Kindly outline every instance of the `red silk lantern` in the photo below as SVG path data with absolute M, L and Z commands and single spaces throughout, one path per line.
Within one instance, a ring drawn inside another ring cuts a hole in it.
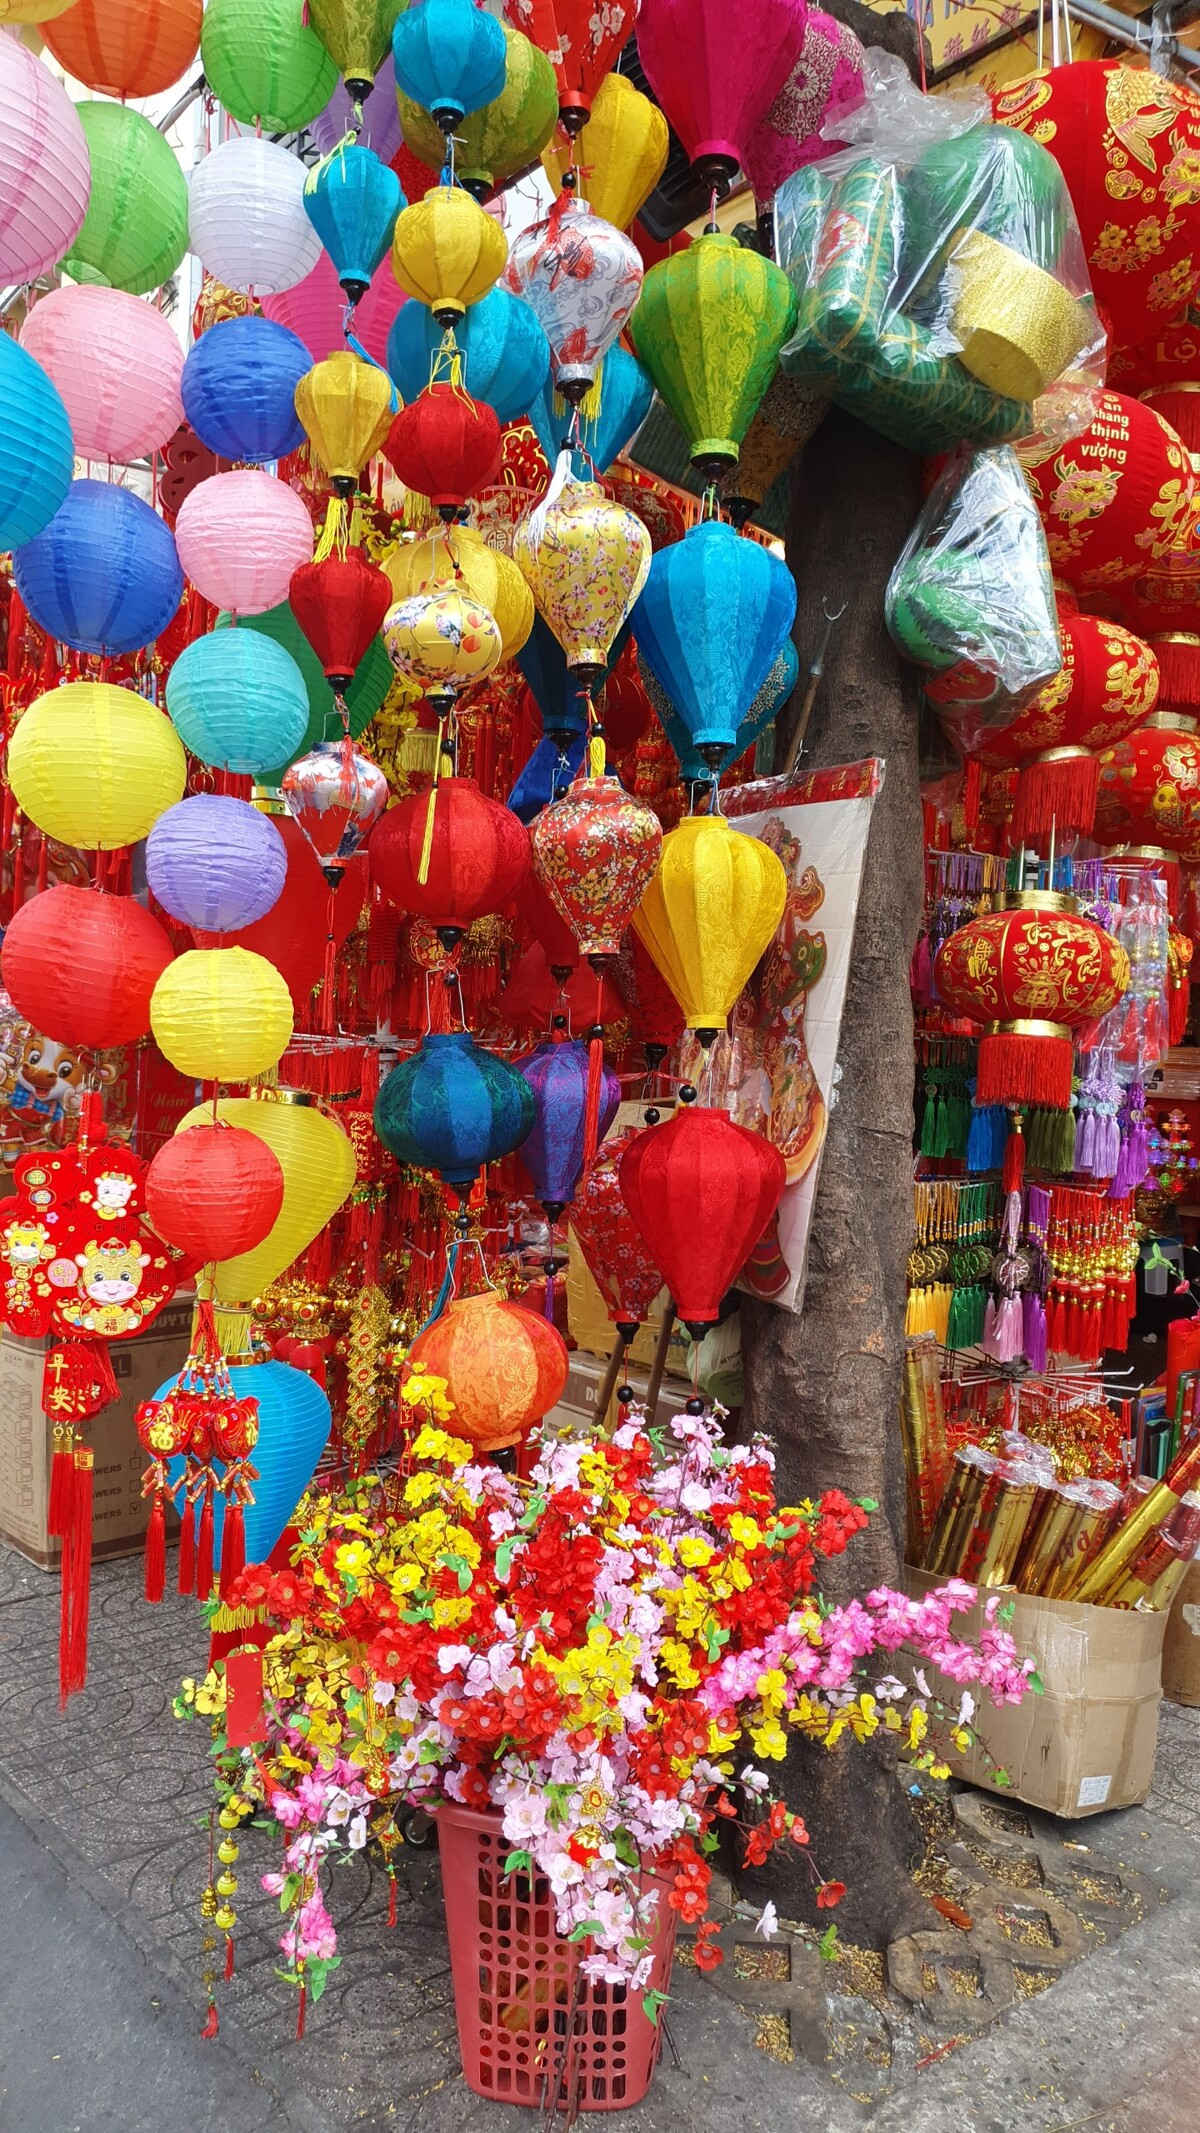
M 565 131 L 574 136 L 588 120 L 593 96 L 633 31 L 638 12 L 638 0 L 605 0 L 604 7 L 597 7 L 594 0 L 505 0 L 503 18 L 522 32 L 553 62 L 559 93 L 560 114 Z
M 1200 370 L 1200 338 L 1195 327 L 1189 324 L 1185 327 L 1187 345 L 1189 349 L 1188 369 L 1193 375 L 1153 386 L 1139 394 L 1143 403 L 1152 407 L 1180 438 L 1194 461 L 1200 450 L 1200 384 L 1194 381 L 1194 374 Z
M 562 1337 L 548 1319 L 490 1290 L 481 1295 L 456 1300 L 412 1342 L 409 1364 L 444 1379 L 455 1411 L 448 1425 L 453 1434 L 469 1438 L 481 1451 L 490 1452 L 520 1443 L 533 1425 L 557 1403 L 567 1382 L 568 1354 Z
M 635 646 L 631 638 L 627 643 L 604 685 L 601 707 L 601 719 L 605 737 L 612 754 L 621 756 L 641 739 L 651 721 L 652 707 L 643 684 Z
M 150 999 L 158 979 L 174 958 L 170 939 L 159 921 L 134 898 L 61 884 L 39 893 L 17 911 L 7 930 L 0 955 L 0 976 L 18 1013 L 55 1041 L 100 1050 L 138 1041 L 150 1032 Z
M 321 662 L 328 681 L 339 695 L 348 687 L 361 659 L 379 632 L 393 599 L 390 581 L 359 549 L 351 548 L 343 556 L 333 552 L 320 561 L 301 565 L 293 574 L 289 588 L 289 603 L 301 629 Z
M 467 499 L 494 479 L 499 468 L 502 447 L 501 428 L 494 410 L 487 403 L 473 400 L 461 385 L 442 380 L 433 382 L 395 417 L 384 444 L 384 452 L 404 487 L 428 499 L 448 522 Z
M 567 977 L 579 964 L 579 948 L 574 934 L 543 884 L 533 865 L 517 886 L 512 901 L 517 912 L 542 950 L 550 971 Z
M 704 184 L 723 187 L 747 160 L 745 149 L 802 55 L 807 12 L 806 0 L 758 0 L 752 9 L 729 8 L 725 0 L 643 0 L 638 23 L 638 51 L 647 79 Z
M 530 869 L 529 832 L 509 808 L 483 795 L 472 779 L 452 777 L 442 779 L 435 792 L 409 796 L 383 816 L 372 835 L 368 854 L 372 877 L 397 906 L 425 917 L 436 930 L 444 946 L 453 947 L 472 920 L 500 910 Z M 432 833 L 424 854 L 432 806 Z
M 570 1027 L 579 1032 L 599 1023 L 605 1029 L 625 1021 L 629 1009 L 607 977 L 598 986 L 591 972 L 576 962 L 564 980 L 554 975 L 541 944 L 535 941 L 517 960 L 497 1000 L 496 1013 L 513 1029 L 547 1033 L 555 1014 L 566 1014 Z
M 623 1197 L 618 1170 L 626 1151 L 642 1136 L 631 1128 L 604 1141 L 578 1190 L 570 1212 L 570 1225 L 588 1268 L 601 1293 L 610 1318 L 629 1343 L 663 1287 L 663 1276 Z
M 1200 636 L 1190 632 L 1175 631 L 1153 636 L 1150 645 L 1159 668 L 1160 683 L 1156 709 L 1161 714 L 1174 714 L 1184 719 L 1195 718 L 1200 711 Z
M 953 1013 L 989 1025 L 979 1044 L 976 1096 L 977 1105 L 1029 1105 L 1064 1110 L 1070 1105 L 1072 1072 L 1072 1030 L 1107 1012 L 1129 985 L 1129 965 L 1124 949 L 1096 923 L 1080 915 L 1074 897 L 1041 891 L 1008 893 L 1001 909 L 971 921 L 945 940 L 934 965 L 938 997 Z
M 1196 719 L 1174 711 L 1159 712 L 1145 726 L 1101 754 L 1094 835 L 1097 842 L 1107 846 L 1118 844 L 1189 855 L 1200 838 L 1200 744 Z
M 276 1153 L 255 1133 L 220 1122 L 197 1125 L 171 1138 L 152 1160 L 145 1181 L 146 1216 L 160 1237 L 201 1264 L 255 1249 L 272 1230 L 283 1204 L 284 1174 Z
M 634 1031 L 643 1043 L 648 1065 L 654 1070 L 682 1036 L 685 1025 L 683 1012 L 665 979 L 635 929 L 631 934 L 632 960 L 636 999 L 631 1008 L 631 1021 Z
M 278 969 L 288 985 L 297 1015 L 302 1015 L 324 970 L 330 893 L 318 862 L 300 827 L 287 815 L 272 817 L 287 849 L 288 861 L 284 889 L 271 911 L 253 925 L 220 937 L 221 945 L 239 945 L 263 956 Z M 367 856 L 361 852 L 348 861 L 333 897 L 334 947 L 341 947 L 358 921 L 367 889 Z M 196 932 L 197 946 L 206 945 L 210 937 Z
M 649 808 L 626 793 L 615 776 L 577 777 L 562 799 L 541 810 L 531 828 L 534 865 L 553 902 L 572 929 L 582 956 L 618 954 L 626 929 L 657 869 L 662 843 L 661 823 Z
M 786 1164 L 778 1149 L 761 1135 L 734 1123 L 723 1110 L 682 1106 L 668 1123 L 637 1134 L 619 1162 L 619 1182 L 624 1199 L 673 1295 L 679 1317 L 696 1340 L 717 1322 L 723 1297 L 735 1281 L 779 1205 L 786 1180 Z

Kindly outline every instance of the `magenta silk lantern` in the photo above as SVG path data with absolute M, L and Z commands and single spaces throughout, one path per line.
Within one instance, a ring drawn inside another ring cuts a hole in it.
M 315 364 L 346 347 L 343 325 L 347 303 L 330 256 L 323 249 L 317 265 L 303 280 L 287 290 L 262 296 L 263 314 L 295 332 L 309 350 Z M 382 262 L 354 313 L 354 335 L 372 359 L 385 368 L 388 332 L 405 298 L 396 282 L 389 256 Z
M 799 168 L 832 155 L 845 145 L 836 138 L 824 138 L 822 130 L 858 109 L 865 100 L 863 48 L 852 30 L 829 14 L 809 8 L 802 51 L 785 84 L 744 144 L 743 167 L 759 203 L 770 200 L 780 185 Z
M 206 599 L 236 615 L 260 615 L 286 601 L 292 573 L 313 558 L 314 525 L 303 499 L 285 483 L 261 470 L 236 470 L 210 476 L 193 489 L 180 507 L 176 523 L 176 546 L 186 577 Z
M 20 335 L 21 345 L 40 364 L 60 392 L 70 420 L 76 453 L 86 458 L 127 463 L 150 454 L 172 437 L 184 419 L 180 391 L 184 349 L 169 319 L 146 300 L 114 288 L 83 284 L 53 290 L 30 308 Z
M 14 35 L 0 36 L 0 281 L 28 282 L 57 264 L 70 248 L 86 214 L 91 188 L 90 161 L 82 124 L 64 87 L 41 61 Z
M 742 165 L 753 131 L 787 81 L 802 53 L 806 20 L 806 0 L 756 0 L 752 7 L 730 6 L 728 0 L 644 0 L 636 29 L 642 67 L 660 104 L 704 183 L 722 187 Z
M 282 892 L 287 872 L 287 850 L 271 819 L 246 802 L 233 797 L 202 793 L 182 800 L 159 816 L 146 843 L 146 871 L 149 888 L 163 909 L 179 923 L 205 933 L 235 932 L 260 920 L 272 909 Z

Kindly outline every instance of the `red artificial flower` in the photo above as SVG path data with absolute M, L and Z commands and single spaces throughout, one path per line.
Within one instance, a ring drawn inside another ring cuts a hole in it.
M 860 1505 L 852 1502 L 839 1489 L 829 1489 L 822 1497 L 815 1541 L 817 1550 L 828 1557 L 841 1554 L 854 1534 L 866 1527 L 869 1522 L 867 1514 Z
M 698 1927 L 694 1947 L 694 1956 L 697 1969 L 703 1972 L 712 1971 L 724 1961 L 724 1955 L 721 1949 L 711 1944 L 712 1937 L 720 1930 L 715 1921 L 708 1921 Z
M 845 1885 L 839 1881 L 826 1881 L 818 1886 L 816 1896 L 817 1909 L 829 1909 L 835 1907 L 846 1894 Z
M 263 1565 L 246 1566 L 233 1581 L 229 1602 L 230 1607 L 241 1606 L 257 1610 L 267 1604 L 272 1573 Z
M 708 1743 L 708 1718 L 703 1706 L 696 1702 L 681 1700 L 671 1707 L 660 1736 L 663 1748 L 671 1758 L 682 1760 L 698 1757 L 704 1753 Z
M 771 1806 L 768 1817 L 768 1827 L 773 1840 L 778 1840 L 786 1834 L 788 1823 L 788 1810 L 782 1802 L 775 1801 Z
M 810 1841 L 806 1826 L 799 1815 L 793 1817 L 790 1832 L 793 1841 L 798 1845 L 802 1846 L 807 1845 Z
M 718 1815 L 727 1818 L 736 1818 L 738 1811 L 736 1806 L 725 1793 L 721 1793 L 717 1798 L 715 1805 L 715 1810 Z
M 478 1767 L 469 1767 L 461 1773 L 461 1786 L 463 1802 L 466 1806 L 477 1809 L 485 1808 L 490 1805 L 490 1792 L 487 1778 Z
M 747 1835 L 743 1863 L 748 1869 L 764 1864 L 771 1850 L 774 1841 L 768 1823 L 762 1822 L 751 1827 Z

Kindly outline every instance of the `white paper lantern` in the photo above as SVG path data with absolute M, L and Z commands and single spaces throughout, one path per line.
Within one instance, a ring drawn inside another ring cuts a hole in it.
M 82 125 L 64 87 L 16 36 L 0 37 L 0 282 L 30 281 L 59 262 L 68 251 L 84 220 L 91 187 L 90 161 Z
M 185 574 L 203 597 L 236 615 L 262 614 L 286 600 L 293 571 L 313 558 L 314 525 L 302 498 L 287 484 L 260 470 L 235 470 L 208 477 L 186 496 L 176 520 L 176 545 Z
M 183 364 L 183 346 L 168 319 L 148 302 L 120 290 L 94 285 L 63 286 L 38 301 L 27 315 L 19 340 L 52 379 L 67 408 L 77 455 L 127 464 L 165 444 L 184 419 L 179 387 Z
M 249 135 L 230 139 L 204 158 L 190 175 L 189 244 L 209 272 L 232 289 L 260 294 L 284 290 L 304 279 L 321 256 L 321 242 L 303 207 L 306 166 L 283 148 L 267 140 Z

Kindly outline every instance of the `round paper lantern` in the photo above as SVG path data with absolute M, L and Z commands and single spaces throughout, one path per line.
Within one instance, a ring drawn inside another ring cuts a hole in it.
M 30 282 L 61 261 L 81 227 L 87 209 L 91 180 L 87 141 L 77 111 L 60 82 L 17 37 L 0 38 L 0 273 L 7 282 Z
M 802 50 L 786 82 L 746 140 L 744 167 L 757 201 L 765 204 L 793 171 L 837 152 L 844 144 L 835 138 L 826 138 L 824 128 L 858 109 L 865 100 L 863 48 L 852 30 L 831 15 L 809 7 Z
M 376 639 L 394 597 L 386 574 L 370 563 L 360 549 L 349 549 L 344 556 L 333 552 L 318 562 L 302 565 L 290 581 L 289 602 L 332 687 L 341 695 L 349 686 L 370 644 Z
M 530 1429 L 554 1407 L 565 1388 L 569 1364 L 567 1348 L 558 1330 L 546 1317 L 489 1290 L 480 1295 L 455 1299 L 413 1342 L 409 1357 L 411 1367 L 443 1377 L 454 1412 L 450 1425 L 487 1454 L 522 1442 Z
M 73 0 L 0 0 L 0 23 L 19 24 L 39 24 L 66 11 L 67 6 L 73 5 Z
M 304 209 L 305 166 L 285 149 L 270 141 L 247 135 L 226 140 L 198 163 L 190 178 L 188 222 L 191 246 L 209 272 L 229 288 L 261 294 L 285 290 L 299 283 L 315 268 L 322 245 Z
M 252 315 L 218 322 L 193 343 L 182 371 L 182 398 L 187 420 L 202 443 L 223 458 L 264 462 L 280 458 L 295 450 L 305 434 L 293 400 L 298 383 L 311 367 L 307 348 L 292 331 L 263 317 Z
M 544 733 L 565 748 L 583 736 L 588 724 L 588 690 L 596 687 L 585 675 L 570 672 L 561 643 L 542 616 L 535 614 L 533 627 L 526 642 L 517 649 L 517 660 L 542 721 Z M 613 640 L 604 669 L 605 678 L 621 654 L 630 636 L 630 623 L 626 619 Z
M 725 1027 L 728 1015 L 774 935 L 785 910 L 788 875 L 774 850 L 758 839 L 734 830 L 722 816 L 686 817 L 663 840 L 659 867 L 633 917 L 635 929 L 683 1010 L 687 1024 L 706 1045 Z
M 361 125 L 357 136 L 359 145 L 370 149 L 389 165 L 403 143 L 397 107 L 394 71 L 389 54 L 380 66 L 372 89 L 361 105 Z M 343 85 L 339 83 L 324 110 L 319 113 L 309 129 L 320 155 L 328 156 L 344 142 L 356 123 L 355 106 Z
M 661 824 L 649 807 L 626 793 L 616 777 L 577 777 L 566 795 L 538 814 L 531 831 L 534 864 L 539 877 L 577 939 L 580 956 L 619 954 L 623 935 L 657 868 L 662 846 Z
M 145 837 L 161 813 L 181 798 L 186 780 L 186 758 L 175 729 L 162 712 L 134 692 L 105 682 L 70 682 L 41 696 L 23 713 L 9 743 L 6 772 L 18 806 L 46 836 L 85 851 L 120 849 Z
M 1072 1030 L 1107 1012 L 1129 986 L 1129 964 L 1124 949 L 1096 923 L 1080 915 L 1073 897 L 1038 891 L 1008 892 L 1002 909 L 972 921 L 945 940 L 934 965 L 938 997 L 952 1012 L 987 1025 L 978 1052 L 976 1102 L 982 1107 L 1001 1103 L 1067 1110 L 1071 1100 Z
M 350 142 L 342 145 L 310 173 L 304 188 L 304 208 L 335 268 L 341 288 L 352 304 L 364 297 L 373 276 L 389 249 L 397 215 L 406 204 L 397 175 L 370 148 Z
M 137 900 L 60 883 L 34 896 L 17 910 L 5 933 L 0 958 L 0 977 L 17 1013 L 53 1040 L 100 1051 L 137 1042 L 149 1033 L 151 994 L 174 952 L 161 924 Z
M 396 474 L 406 488 L 428 498 L 444 520 L 452 521 L 466 500 L 495 478 L 501 457 L 501 428 L 493 409 L 446 380 L 437 380 L 402 410 L 391 423 L 384 450 Z
M 91 181 L 87 212 L 70 248 L 62 260 L 63 270 L 78 282 L 101 282 L 136 295 L 148 293 L 170 280 L 182 262 L 188 243 L 188 186 L 171 147 L 148 119 L 126 105 L 84 102 L 77 107 L 90 161 Z
M 272 909 L 283 889 L 287 864 L 286 850 L 272 821 L 242 799 L 203 792 L 184 800 L 160 816 L 146 843 L 147 883 L 158 902 L 178 923 L 210 933 L 226 933 L 252 924 Z
M 525 1079 L 507 1062 L 476 1044 L 466 1031 L 425 1035 L 415 1052 L 392 1070 L 379 1090 L 374 1112 L 375 1131 L 399 1162 L 437 1171 L 445 1183 L 461 1190 L 471 1184 L 485 1165 L 500 1160 L 518 1147 L 534 1125 L 534 1096 Z
M 549 347 L 539 321 L 528 306 L 498 286 L 471 307 L 456 327 L 456 340 L 462 359 L 462 382 L 474 398 L 491 406 L 502 425 L 529 413 L 549 377 Z M 395 316 L 387 340 L 387 367 L 404 402 L 414 401 L 429 385 L 434 358 L 442 342 L 443 330 L 423 303 L 404 303 Z
M 262 634 L 285 648 L 302 674 L 309 706 L 308 723 L 301 743 L 270 767 L 275 774 L 261 773 L 261 782 L 275 786 L 288 762 L 326 739 L 339 737 L 343 729 L 342 708 L 349 714 L 351 738 L 359 738 L 386 697 L 395 677 L 381 638 L 373 639 L 339 705 L 312 647 L 298 623 L 288 601 L 259 615 L 238 619 L 237 629 Z
M 536 1194 L 552 1224 L 573 1200 L 584 1171 L 585 1125 L 589 1079 L 589 1046 L 576 1040 L 558 1040 L 551 1038 L 517 1063 L 533 1092 L 536 1106 L 534 1127 L 522 1146 L 520 1160 L 531 1180 Z M 621 1102 L 620 1078 L 602 1062 L 597 1133 L 597 1143 L 602 1142 Z
M 406 0 L 308 0 L 309 21 L 334 62 L 355 102 L 361 102 L 370 92 L 377 70 L 383 64 L 397 17 Z
M 618 453 L 630 445 L 650 411 L 654 390 L 650 377 L 635 357 L 618 344 L 604 356 L 599 375 L 600 405 L 598 414 L 579 418 L 581 411 L 566 405 L 559 412 L 555 404 L 557 395 L 548 378 L 528 413 L 541 447 L 552 466 L 563 448 L 577 419 L 579 445 L 598 472 L 605 473 Z
M 600 1291 L 611 1320 L 629 1344 L 663 1288 L 663 1276 L 627 1206 L 620 1188 L 619 1167 L 625 1152 L 641 1137 L 636 1129 L 628 1129 L 603 1142 L 573 1202 L 570 1224 L 587 1266 Z
M 116 656 L 151 644 L 172 618 L 183 594 L 183 578 L 174 538 L 162 519 L 132 491 L 103 482 L 80 479 L 72 483 L 63 504 L 44 530 L 20 549 L 14 561 L 14 581 L 31 618 L 50 635 L 77 650 Z
M 1126 844 L 1182 853 L 1191 849 L 1200 834 L 1200 747 L 1195 718 L 1173 711 L 1159 711 L 1140 729 L 1100 753 L 1094 835 L 1100 845 Z
M 439 185 L 404 210 L 397 219 L 392 244 L 393 272 L 404 293 L 427 305 L 441 325 L 454 325 L 466 309 L 487 294 L 503 272 L 509 252 L 500 226 L 461 188 Z
M 161 1053 L 182 1073 L 200 1081 L 242 1082 L 275 1066 L 291 1038 L 293 1023 L 291 996 L 281 974 L 263 958 L 238 946 L 211 950 L 192 949 L 177 957 L 158 981 L 151 1002 L 151 1028 Z
M 60 393 L 69 418 L 76 452 L 83 457 L 126 463 L 149 455 L 172 437 L 182 421 L 181 384 L 184 353 L 170 320 L 151 305 L 120 290 L 94 286 L 63 286 L 42 297 L 28 312 L 20 336 L 21 346 L 40 365 Z
M 1189 455 L 1174 432 L 1149 406 L 1108 389 L 1100 395 L 1097 412 L 1091 424 L 1048 457 L 1024 470 L 1042 519 L 1054 572 L 1082 591 L 1107 587 L 1144 574 L 1153 559 L 1164 557 L 1182 534 L 1194 490 Z
M 758 124 L 788 80 L 803 51 L 807 10 L 805 0 L 763 0 L 750 16 L 732 13 L 720 0 L 643 0 L 637 23 L 638 53 L 649 85 L 683 145 L 697 175 L 705 186 L 724 188 L 745 161 L 746 149 Z
M 522 574 L 509 556 L 491 547 L 475 529 L 457 525 L 451 532 L 412 542 L 401 542 L 388 553 L 384 565 L 394 599 L 402 601 L 417 593 L 446 589 L 459 582 L 471 598 L 492 615 L 501 635 L 501 664 L 522 649 L 534 625 L 534 601 Z
M 475 6 L 470 0 L 422 0 L 422 6 L 405 10 L 397 20 L 391 36 L 396 89 L 428 111 L 444 134 L 456 131 L 466 114 L 494 101 L 505 87 L 506 45 L 501 23 Z
M 207 0 L 201 39 L 201 55 L 205 77 L 213 96 L 240 124 L 253 126 L 259 123 L 269 132 L 291 133 L 307 124 L 327 105 L 337 86 L 337 70 L 314 31 L 308 27 L 303 0 Z
M 146 1213 L 153 1229 L 167 1242 L 201 1264 L 256 1248 L 272 1230 L 283 1208 L 284 1174 L 276 1154 L 255 1134 L 220 1120 L 175 1134 L 154 1156 L 145 1179 Z
M 417 913 L 433 924 L 446 946 L 454 946 L 472 920 L 503 908 L 530 868 L 528 833 L 512 811 L 481 793 L 472 779 L 444 777 L 436 788 L 427 862 L 422 866 L 431 802 L 430 793 L 413 794 L 383 815 L 372 835 L 369 856 L 372 877 L 400 909 Z
M 704 478 L 717 479 L 737 459 L 742 441 L 778 366 L 779 351 L 794 328 L 798 303 L 788 278 L 776 265 L 721 232 L 706 231 L 685 250 L 649 270 L 631 326 L 634 349 L 687 439 L 693 465 Z
M 322 247 L 320 258 L 310 274 L 294 287 L 262 298 L 263 314 L 291 328 L 303 340 L 314 362 L 345 350 L 343 324 L 347 302 L 331 260 Z M 384 364 L 389 330 L 404 300 L 388 260 L 378 269 L 367 292 L 354 309 L 354 335 L 373 362 Z
M 593 385 L 602 358 L 616 340 L 638 300 L 643 278 L 642 258 L 631 240 L 564 190 L 545 221 L 533 225 L 514 238 L 504 279 L 509 291 L 527 302 L 540 320 L 550 345 L 553 381 L 563 399 L 581 402 Z
M 356 852 L 388 801 L 388 783 L 376 765 L 357 751 L 347 733 L 338 741 L 319 744 L 285 771 L 279 787 L 284 803 L 304 834 L 320 864 L 330 889 L 336 889 L 343 867 Z
M 70 488 L 73 463 L 71 428 L 62 399 L 44 369 L 9 335 L 0 334 L 0 540 L 6 549 L 17 549 L 41 532 L 58 512 Z
M 291 1088 L 257 1088 L 250 1097 L 218 1099 L 217 1119 L 255 1134 L 276 1156 L 284 1176 L 283 1204 L 273 1227 L 260 1244 L 217 1261 L 213 1283 L 216 1300 L 225 1307 L 248 1306 L 304 1251 L 346 1200 L 354 1184 L 357 1166 L 353 1146 L 340 1124 L 317 1108 L 311 1095 Z M 176 1139 L 198 1125 L 212 1123 L 213 1106 L 205 1103 L 189 1112 L 176 1128 Z
M 719 767 L 789 636 L 795 615 L 796 585 L 786 565 L 758 544 L 716 520 L 693 527 L 681 542 L 659 551 L 653 558 L 633 621 L 639 657 L 669 694 L 700 756 Z
M 455 126 L 455 178 L 480 203 L 536 159 L 554 132 L 557 115 L 557 93 L 552 66 L 543 52 L 517 29 L 501 24 L 506 50 L 506 73 L 499 93 Z M 439 125 L 419 103 L 399 88 L 396 99 L 407 152 L 439 171 L 445 159 L 445 141 Z M 397 33 L 416 16 L 412 9 L 397 25 Z
M 352 495 L 359 472 L 381 446 L 390 429 L 396 402 L 386 373 L 348 351 L 341 351 L 316 364 L 296 386 L 296 408 L 316 457 L 330 477 L 337 495 Z
M 638 1134 L 621 1157 L 618 1175 L 623 1197 L 674 1298 L 678 1316 L 696 1340 L 717 1322 L 723 1297 L 736 1280 L 779 1205 L 786 1179 L 786 1166 L 780 1151 L 762 1136 L 734 1123 L 722 1110 L 681 1106 L 668 1123 Z
M 244 1553 L 248 1564 L 265 1564 L 277 1546 L 315 1472 L 331 1430 L 331 1408 L 326 1393 L 307 1372 L 273 1359 L 267 1361 L 230 1364 L 229 1375 L 234 1398 L 258 1403 L 258 1431 L 251 1458 L 256 1475 L 252 1499 L 244 1506 Z M 218 1489 L 213 1498 L 213 1559 L 215 1571 L 220 1569 L 227 1498 Z M 184 1474 L 183 1459 L 167 1460 L 168 1484 L 176 1487 Z M 172 1390 L 177 1380 L 169 1378 L 153 1396 L 159 1400 Z M 199 1501 L 187 1513 L 198 1524 L 203 1512 Z M 225 1472 L 223 1461 L 213 1460 L 211 1469 L 219 1477 Z
M 394 668 L 422 688 L 436 708 L 450 708 L 459 690 L 470 681 L 483 679 L 498 665 L 503 648 L 499 629 L 492 615 L 456 584 L 414 595 L 392 607 L 384 623 L 384 642 Z
M 63 15 L 46 26 L 42 40 L 68 74 L 92 90 L 118 99 L 151 97 L 173 86 L 196 56 L 200 42 L 204 0 L 77 0 Z
M 335 947 L 341 947 L 357 924 L 367 890 L 366 855 L 361 853 L 347 864 L 332 895 L 315 854 L 298 824 L 286 812 L 271 817 L 288 856 L 284 889 L 267 916 L 227 938 L 226 945 L 238 945 L 264 957 L 278 969 L 288 985 L 297 1019 L 309 1008 L 313 990 L 323 979 L 331 910 Z
M 530 587 L 536 604 L 562 647 L 568 668 L 592 683 L 602 680 L 616 635 L 647 580 L 652 553 L 649 533 L 636 515 L 609 501 L 599 485 L 569 480 L 552 504 L 540 506 L 516 528 L 512 552 Z
M 619 230 L 625 231 L 664 175 L 668 156 L 669 128 L 661 110 L 638 90 L 627 74 L 614 72 L 605 76 L 593 101 L 588 121 L 573 143 L 562 145 L 553 143 L 542 151 L 542 163 L 556 192 L 564 172 L 574 164 L 586 170 L 587 201 L 593 213 Z
M 302 498 L 285 483 L 259 470 L 235 470 L 208 477 L 186 497 L 176 520 L 176 546 L 186 575 L 205 598 L 236 614 L 256 615 L 285 601 L 293 572 L 313 557 L 313 524 Z
M 189 752 L 211 767 L 253 776 L 287 761 L 300 744 L 308 727 L 309 707 L 303 676 L 288 652 L 269 638 L 248 631 L 222 630 L 194 640 L 174 662 L 167 680 L 166 701 L 171 720 Z
M 586 122 L 597 90 L 617 61 L 617 57 L 632 34 L 638 11 L 638 0 L 609 0 L 599 9 L 592 0 L 543 0 L 534 17 L 539 43 L 552 58 L 558 88 L 560 113 L 566 132 L 576 135 Z

